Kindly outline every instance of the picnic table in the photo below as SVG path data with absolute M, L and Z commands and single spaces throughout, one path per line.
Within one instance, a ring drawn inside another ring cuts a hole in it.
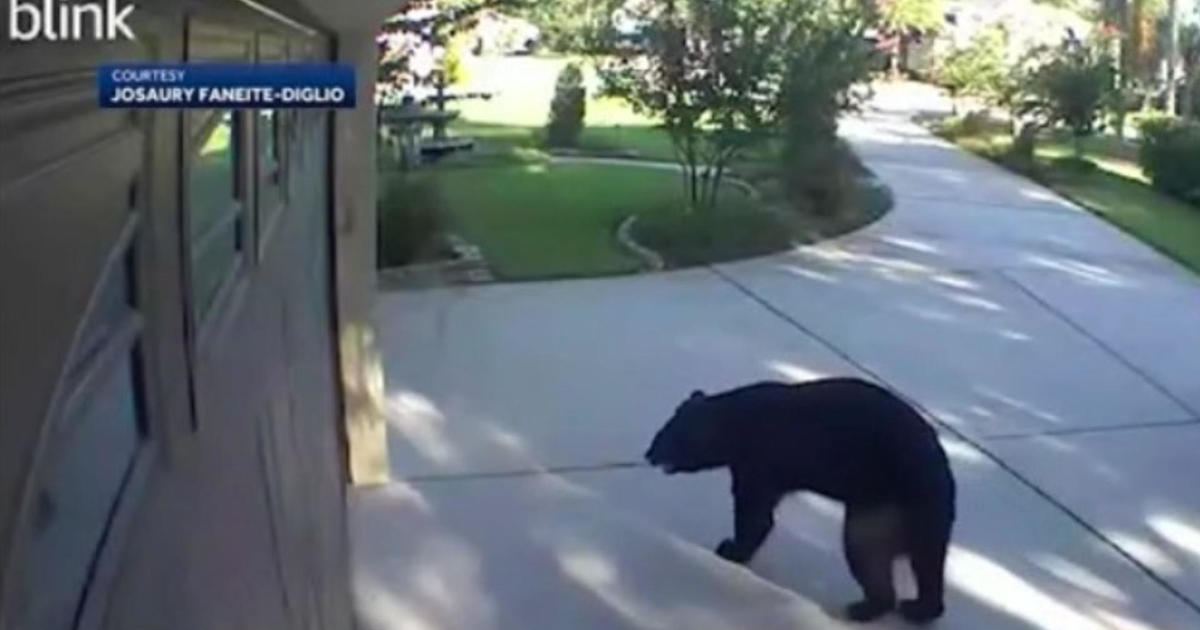
M 385 140 L 391 144 L 398 160 L 403 166 L 416 165 L 424 155 L 434 159 L 456 151 L 471 149 L 474 145 L 474 139 L 466 137 L 455 137 L 448 135 L 446 129 L 449 124 L 459 116 L 459 112 L 440 109 L 426 109 L 411 104 L 407 105 L 385 105 L 379 107 L 379 126 L 386 136 Z M 431 130 L 431 134 L 426 136 L 425 129 Z
M 467 137 L 453 137 L 447 134 L 446 129 L 450 122 L 459 117 L 459 112 L 445 110 L 446 102 L 454 100 L 477 99 L 491 100 L 491 92 L 474 91 L 451 92 L 446 88 L 444 72 L 437 72 L 436 76 L 435 93 L 418 102 L 409 97 L 400 105 L 380 105 L 378 127 L 386 134 L 390 134 L 400 164 L 407 167 L 418 164 L 424 155 L 434 160 L 457 151 L 474 149 L 474 139 Z M 429 137 L 423 136 L 426 126 L 433 131 Z M 434 110 L 424 106 L 431 103 L 435 105 Z

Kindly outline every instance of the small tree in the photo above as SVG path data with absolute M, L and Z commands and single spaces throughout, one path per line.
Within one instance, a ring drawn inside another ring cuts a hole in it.
M 995 103 L 1001 99 L 1006 88 L 1005 45 L 1005 32 L 996 26 L 984 30 L 974 36 L 968 46 L 954 50 L 942 60 L 936 69 L 936 80 L 950 92 L 953 111 L 957 114 L 957 98 L 962 95 L 971 95 L 985 98 Z
M 766 138 L 775 123 L 785 52 L 783 45 L 794 16 L 793 7 L 801 3 L 789 0 L 647 0 L 638 16 L 646 22 L 644 50 L 638 55 L 622 57 L 606 62 L 600 69 L 606 93 L 626 99 L 635 110 L 655 117 L 669 136 L 682 169 L 683 184 L 690 208 L 712 209 L 729 164 L 751 146 Z
M 1072 39 L 1053 51 L 1048 60 L 1032 73 L 1031 89 L 1038 99 L 1039 106 L 1050 122 L 1058 122 L 1067 126 L 1073 133 L 1075 158 L 1083 158 L 1082 140 L 1096 131 L 1101 112 L 1113 91 L 1115 70 L 1110 56 Z
M 586 111 L 586 89 L 583 84 L 583 75 L 579 65 L 575 63 L 568 63 L 559 74 L 556 83 L 555 91 L 550 107 L 549 120 L 547 126 L 547 144 L 556 147 L 571 147 L 577 144 L 579 135 L 583 127 Z

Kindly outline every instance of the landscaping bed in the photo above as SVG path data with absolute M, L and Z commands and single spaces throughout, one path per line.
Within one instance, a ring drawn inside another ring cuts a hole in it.
M 489 276 L 499 281 L 597 276 L 699 265 L 767 254 L 854 230 L 881 216 L 892 202 L 885 188 L 876 184 L 844 145 L 814 152 L 815 167 L 781 167 L 781 139 L 771 138 L 746 150 L 730 163 L 714 208 L 690 210 L 671 139 L 653 120 L 635 111 L 626 103 L 587 92 L 585 107 L 570 98 L 583 95 L 572 87 L 579 77 L 561 74 L 567 59 L 522 59 L 481 61 L 480 78 L 504 74 L 506 81 L 490 101 L 458 103 L 463 115 L 449 125 L 451 135 L 473 138 L 475 148 L 405 171 L 381 159 L 380 262 L 387 278 L 407 275 L 393 268 L 421 265 L 450 268 L 457 260 L 445 237 L 450 234 L 478 249 Z M 569 141 L 555 142 L 551 136 L 572 129 Z
M 886 190 L 860 177 L 843 209 L 825 214 L 796 210 L 770 195 L 751 195 L 744 185 L 725 184 L 716 207 L 708 211 L 686 211 L 679 174 L 667 168 L 633 164 L 558 163 L 541 161 L 472 167 L 438 168 L 385 174 L 380 213 L 380 265 L 387 267 L 453 260 L 443 235 L 451 232 L 479 248 L 492 277 L 501 281 L 596 276 L 646 271 L 645 258 L 617 238 L 617 227 L 631 216 L 637 216 L 630 235 L 638 244 L 658 254 L 670 269 L 768 254 L 849 231 L 881 216 L 891 204 Z
M 439 194 L 408 198 L 442 217 L 442 225 L 478 245 L 497 280 L 523 280 L 604 275 L 635 272 L 643 269 L 643 260 L 615 237 L 618 225 L 632 214 L 653 225 L 687 225 L 678 174 L 668 170 L 630 165 L 594 164 L 558 164 L 545 162 L 473 168 L 440 169 L 410 174 L 392 175 L 422 182 L 417 188 L 435 187 Z M 744 223 L 709 242 L 709 247 L 724 258 L 759 254 L 784 248 L 790 243 L 777 237 L 788 230 L 776 216 L 764 211 L 742 190 L 729 185 L 714 213 L 724 222 Z M 399 198 L 384 198 L 380 219 L 406 212 Z M 383 255 L 384 262 L 395 262 L 394 257 Z M 384 239 L 382 249 L 387 252 L 389 245 Z

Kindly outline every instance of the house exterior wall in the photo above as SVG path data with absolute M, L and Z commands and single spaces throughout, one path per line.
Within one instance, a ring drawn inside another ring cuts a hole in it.
M 183 60 L 196 32 L 211 33 L 211 50 L 248 45 L 253 56 L 264 50 L 263 41 L 283 42 L 288 59 L 330 59 L 338 36 L 298 2 L 141 0 L 130 22 L 139 39 L 115 44 L 0 42 L 0 629 L 351 628 L 344 491 L 347 475 L 339 338 L 338 294 L 336 260 L 334 139 L 339 125 L 333 113 L 279 112 L 278 175 L 269 178 L 262 153 L 268 126 L 253 112 L 234 113 L 231 140 L 240 213 L 233 216 L 237 265 L 224 274 L 210 306 L 198 306 L 198 261 L 206 241 L 193 231 L 193 171 L 204 153 L 184 112 L 99 110 L 95 105 L 94 67 L 103 61 Z M 357 211 L 373 213 L 374 190 L 363 193 Z

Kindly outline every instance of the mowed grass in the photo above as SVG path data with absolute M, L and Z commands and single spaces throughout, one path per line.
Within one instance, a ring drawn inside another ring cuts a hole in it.
M 1140 182 L 1102 170 L 1087 174 L 1074 173 L 1060 169 L 1051 169 L 1045 183 L 1114 224 L 1200 274 L 1200 209 L 1169 197 Z
M 386 265 L 401 265 L 439 253 L 438 236 L 453 231 L 479 247 L 494 275 L 502 281 L 611 275 L 643 270 L 647 264 L 616 239 L 617 226 L 629 216 L 637 215 L 634 236 L 659 254 L 671 268 L 763 255 L 847 231 L 879 217 L 890 205 L 890 197 L 853 190 L 850 203 L 822 209 L 800 208 L 784 195 L 783 179 L 778 172 L 777 141 L 749 151 L 732 166 L 715 209 L 687 213 L 682 182 L 669 136 L 650 119 L 634 111 L 624 102 L 599 96 L 595 72 L 584 67 L 589 89 L 585 127 L 573 153 L 589 156 L 632 158 L 673 163 L 667 167 L 654 164 L 603 164 L 563 161 L 552 157 L 542 138 L 555 78 L 567 59 L 530 57 L 470 58 L 463 90 L 491 93 L 490 99 L 457 101 L 451 106 L 462 115 L 450 125 L 452 134 L 475 138 L 475 148 L 405 172 L 390 169 L 389 159 L 380 159 L 386 173 L 381 188 L 381 260 Z M 732 180 L 739 177 L 754 184 L 757 194 L 751 195 Z
M 1101 169 L 1125 178 L 1149 184 L 1149 182 L 1137 162 L 1137 147 L 1133 143 L 1108 135 L 1098 135 L 1083 139 L 1082 144 L 1085 155 Z M 1040 157 L 1050 159 L 1068 158 L 1074 155 L 1073 139 L 1065 132 L 1059 131 L 1041 139 L 1035 153 Z
M 1167 196 L 1151 187 L 1134 159 L 1133 151 L 1124 143 L 1103 136 L 1087 139 L 1084 144 L 1085 155 L 1099 167 L 1095 171 L 1086 172 L 1064 167 L 1060 160 L 1073 154 L 1069 139 L 1059 135 L 1039 140 L 1033 171 L 1025 173 L 1191 269 L 1200 275 L 1200 209 Z M 1012 164 L 1006 157 L 1011 147 L 1011 137 L 1004 133 L 985 132 L 965 135 L 942 133 L 949 139 L 969 150 L 1004 165 Z
M 588 99 L 585 108 L 585 127 L 580 137 L 578 149 L 593 154 L 616 154 L 643 159 L 674 161 L 674 153 L 667 135 L 656 126 L 657 120 L 636 112 L 623 100 L 601 96 L 601 86 L 593 63 L 586 59 L 561 57 L 470 57 L 466 64 L 466 79 L 461 87 L 466 90 L 491 93 L 491 98 L 454 102 L 453 108 L 461 113 L 453 131 L 462 135 L 471 135 L 490 142 L 498 140 L 507 147 L 517 146 L 543 149 L 542 130 L 547 122 L 556 79 L 562 68 L 572 60 L 583 66 Z
M 501 279 L 518 280 L 590 276 L 635 272 L 643 263 L 616 240 L 617 225 L 631 214 L 639 214 L 639 220 L 656 220 L 668 215 L 684 216 L 682 188 L 678 174 L 667 170 L 614 165 L 536 163 L 474 169 L 449 169 L 430 174 L 437 178 L 444 208 L 452 225 L 468 240 L 480 246 L 494 273 Z M 774 218 L 754 205 L 742 191 L 729 187 L 720 202 L 721 216 L 730 221 L 745 219 L 759 226 Z M 783 247 L 776 235 L 787 232 L 775 223 L 762 230 L 765 236 L 740 238 L 731 255 L 754 255 Z

